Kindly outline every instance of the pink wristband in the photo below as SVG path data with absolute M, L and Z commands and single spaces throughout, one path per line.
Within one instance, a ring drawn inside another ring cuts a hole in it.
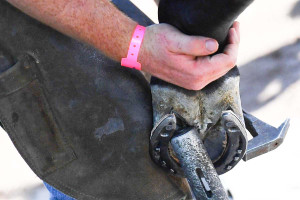
M 121 66 L 132 68 L 134 68 L 138 70 L 141 70 L 141 65 L 137 60 L 139 52 L 144 36 L 144 35 L 146 28 L 142 26 L 138 25 L 137 25 L 133 34 L 129 47 L 127 58 L 122 58 L 121 62 Z

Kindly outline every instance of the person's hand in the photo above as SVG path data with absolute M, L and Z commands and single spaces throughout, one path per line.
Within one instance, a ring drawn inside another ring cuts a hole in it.
M 216 40 L 199 36 L 189 36 L 182 33 L 172 26 L 167 24 L 163 24 L 153 25 L 146 28 L 146 31 L 139 55 L 139 61 L 142 65 L 142 70 L 161 79 L 179 86 L 191 90 L 200 90 L 208 84 L 226 74 L 229 70 L 235 66 L 240 39 L 239 28 L 239 23 L 235 22 L 229 33 L 229 42 L 223 53 L 217 54 L 213 56 L 207 56 L 216 52 L 218 48 L 218 44 Z

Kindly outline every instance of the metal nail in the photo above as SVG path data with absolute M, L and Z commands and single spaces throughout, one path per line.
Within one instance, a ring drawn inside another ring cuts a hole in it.
M 227 171 L 228 170 L 232 169 L 232 166 L 228 165 L 227 167 Z

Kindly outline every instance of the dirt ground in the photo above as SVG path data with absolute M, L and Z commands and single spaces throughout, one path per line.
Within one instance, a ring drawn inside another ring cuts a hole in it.
M 300 7 L 300 1 L 293 0 L 276 1 L 272 0 L 254 1 L 254 3 L 240 16 L 242 38 L 238 63 L 241 74 L 241 93 L 243 108 L 257 117 L 277 127 L 287 118 L 291 118 L 291 126 L 285 141 L 278 149 L 270 153 L 246 162 L 242 162 L 230 172 L 221 176 L 224 185 L 232 191 L 235 200 L 273 200 L 300 199 L 300 177 L 299 170 L 300 158 L 299 154 L 300 128 Z M 14 148 L 5 132 L 0 129 L 0 155 L 1 159 L 0 172 L 0 200 L 43 200 L 48 198 L 48 194 L 41 182 L 30 170 Z M 157 9 L 154 3 L 150 1 L 131 0 L 152 19 L 157 23 Z

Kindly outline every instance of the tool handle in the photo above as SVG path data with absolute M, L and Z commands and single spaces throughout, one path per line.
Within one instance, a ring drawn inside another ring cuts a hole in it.
M 178 135 L 172 138 L 171 143 L 174 151 L 176 155 L 180 162 L 182 168 L 191 188 L 196 200 L 228 200 L 227 194 L 224 189 L 210 158 L 209 157 L 203 144 L 198 133 L 195 128 L 183 134 Z

